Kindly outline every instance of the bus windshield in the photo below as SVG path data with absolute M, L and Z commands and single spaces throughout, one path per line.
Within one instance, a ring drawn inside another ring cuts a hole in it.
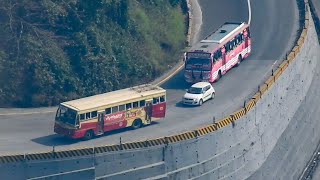
M 211 60 L 209 59 L 193 58 L 189 58 L 188 60 L 187 58 L 186 65 L 186 69 L 189 70 L 211 70 Z
M 77 115 L 76 111 L 73 110 L 65 107 L 61 105 L 60 105 L 57 111 L 56 117 L 56 121 L 57 120 L 64 123 L 72 125 L 76 125 L 76 113 Z

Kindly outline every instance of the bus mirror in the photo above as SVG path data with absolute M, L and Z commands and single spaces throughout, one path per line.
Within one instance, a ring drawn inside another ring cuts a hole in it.
M 186 51 L 183 56 L 183 60 L 185 63 L 186 59 Z

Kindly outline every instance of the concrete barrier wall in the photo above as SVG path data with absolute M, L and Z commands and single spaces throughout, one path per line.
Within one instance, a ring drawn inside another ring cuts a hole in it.
M 55 152 L 38 153 L 25 156 L 20 155 L 0 157 L 0 177 L 4 179 L 96 179 L 234 179 L 261 179 L 271 177 L 281 177 L 285 179 L 296 178 L 310 158 L 306 155 L 299 158 L 292 159 L 293 151 L 302 152 L 310 152 L 312 148 L 305 148 L 310 143 L 293 143 L 293 135 L 283 136 L 289 129 L 292 134 L 296 131 L 302 133 L 297 121 L 293 117 L 299 113 L 298 109 L 305 99 L 316 69 L 317 61 L 320 57 L 320 48 L 317 42 L 315 30 L 312 19 L 309 20 L 310 15 L 307 11 L 306 18 L 306 26 L 296 46 L 280 66 L 253 97 L 244 108 L 220 121 L 212 125 L 179 135 L 141 142 L 128 143 L 119 145 Z M 319 141 L 320 133 L 312 127 L 305 125 L 303 130 L 311 142 Z M 279 164 L 278 167 L 285 168 L 283 172 L 275 170 L 273 164 Z M 285 156 L 277 157 L 282 152 L 289 151 L 289 148 L 292 153 Z M 314 121 L 310 121 L 315 127 L 320 126 Z

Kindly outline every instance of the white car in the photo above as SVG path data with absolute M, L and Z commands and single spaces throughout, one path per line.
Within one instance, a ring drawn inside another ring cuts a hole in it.
M 185 95 L 183 97 L 183 104 L 190 105 L 197 105 L 201 106 L 203 103 L 204 102 L 215 97 L 215 90 L 212 85 L 208 82 L 199 82 L 194 84 L 187 90 L 187 91 Z

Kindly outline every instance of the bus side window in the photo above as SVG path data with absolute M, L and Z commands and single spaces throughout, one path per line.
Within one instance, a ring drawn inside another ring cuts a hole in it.
M 119 111 L 118 106 L 114 106 L 113 108 L 112 106 L 112 113 L 115 113 Z
M 80 121 L 84 121 L 85 119 L 85 114 L 80 114 Z
M 107 114 L 111 114 L 111 108 L 107 108 L 106 110 L 105 108 L 105 113 Z
M 127 103 L 126 106 L 126 110 L 128 110 L 132 108 L 132 103 Z
M 89 112 L 87 113 L 85 113 L 86 119 L 91 119 L 91 113 Z
M 157 97 L 158 98 L 153 98 L 153 104 L 158 104 L 159 102 L 159 98 Z
M 214 61 L 218 61 L 220 57 L 219 54 L 219 50 L 217 50 L 214 54 Z
M 217 50 L 215 54 L 217 62 L 221 57 L 222 55 L 221 50 L 220 48 L 219 50 Z
M 241 44 L 243 42 L 242 39 L 242 34 L 239 34 L 237 37 L 238 44 Z
M 160 98 L 160 102 L 165 102 L 165 96 L 161 96 Z
M 125 105 L 119 105 L 119 111 L 125 111 Z
M 138 100 L 137 102 L 133 102 L 133 108 L 135 108 L 139 107 Z
M 91 117 L 93 118 L 97 117 L 97 111 L 93 111 L 92 113 L 91 111 Z
M 145 100 L 141 100 L 140 103 L 140 107 L 144 107 L 145 105 Z

